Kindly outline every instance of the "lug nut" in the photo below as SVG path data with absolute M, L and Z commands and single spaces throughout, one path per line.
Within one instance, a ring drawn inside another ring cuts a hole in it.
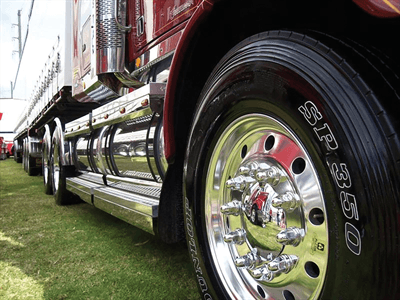
M 246 232 L 242 227 L 241 229 L 237 229 L 234 231 L 227 233 L 224 237 L 224 241 L 227 243 L 231 244 L 235 244 L 242 245 L 246 240 Z
M 286 192 L 286 193 L 280 196 L 273 198 L 271 203 L 273 207 L 277 208 L 281 208 L 288 211 L 292 211 L 299 206 L 300 202 L 300 198 L 298 195 L 291 192 Z
M 259 281 L 269 282 L 284 273 L 286 274 L 290 272 L 296 265 L 298 261 L 298 257 L 294 255 L 288 255 L 284 254 L 279 256 L 269 263 L 259 268 L 253 270 L 249 270 L 250 275 L 254 278 Z
M 291 255 L 283 254 L 274 259 L 273 261 L 267 264 L 269 271 L 276 273 L 274 274 L 276 275 L 284 273 L 289 273 L 296 265 L 298 261 L 298 257 L 294 255 Z
M 250 171 L 250 168 L 249 167 L 241 166 L 239 169 L 239 174 L 244 175 L 249 175 Z
M 267 266 L 263 266 L 261 267 L 253 270 L 249 270 L 250 275 L 258 281 L 260 281 L 269 282 L 273 280 L 275 276 L 274 277 L 274 272 L 270 271 Z
M 267 172 L 263 171 L 257 171 L 255 175 L 256 180 L 259 182 L 263 182 L 267 180 Z
M 304 229 L 302 229 L 295 227 L 291 227 L 278 233 L 276 237 L 276 241 L 284 245 L 288 245 L 297 246 L 305 235 L 305 233 Z
M 281 174 L 278 168 L 274 167 L 271 167 L 271 168 L 267 170 L 267 183 L 271 184 L 272 185 L 276 185 L 279 183 L 281 178 Z
M 240 257 L 235 258 L 235 265 L 239 268 L 245 268 L 250 270 L 262 264 L 267 262 L 267 259 L 266 259 L 261 256 L 257 254 L 257 250 L 253 249 L 252 251 L 245 255 Z
M 251 276 L 256 279 L 261 279 L 262 276 L 270 272 L 265 266 L 263 267 L 261 267 L 250 271 Z
M 231 189 L 233 190 L 237 190 L 242 192 L 247 188 L 251 185 L 250 184 L 255 182 L 255 180 L 251 177 L 240 175 L 236 177 L 228 180 L 227 179 L 226 186 L 226 187 Z
M 280 182 L 281 178 L 281 173 L 279 169 L 274 166 L 267 169 L 258 169 L 255 173 L 256 180 L 262 184 L 268 183 L 269 184 L 274 186 L 278 184 Z
M 221 206 L 221 213 L 225 214 L 226 215 L 231 215 L 238 216 L 243 211 L 243 207 L 241 202 L 237 200 L 234 200 Z

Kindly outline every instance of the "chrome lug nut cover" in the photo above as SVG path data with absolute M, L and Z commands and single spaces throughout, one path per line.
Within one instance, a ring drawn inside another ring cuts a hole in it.
M 289 245 L 298 246 L 305 234 L 305 230 L 300 228 L 292 227 L 287 229 L 282 231 L 276 236 L 276 240 L 280 243 L 284 245 Z
M 239 245 L 243 244 L 246 240 L 246 231 L 243 229 L 235 229 L 237 230 L 227 233 L 224 237 L 224 241 L 227 243 L 239 244 Z
M 307 152 L 294 133 L 276 119 L 264 115 L 252 114 L 241 117 L 230 124 L 221 135 L 211 157 L 206 180 L 205 206 L 207 219 L 206 226 L 211 252 L 220 278 L 231 278 L 226 281 L 232 298 L 256 298 L 261 287 L 269 298 L 282 299 L 282 293 L 288 290 L 296 299 L 317 298 L 322 288 L 327 265 L 328 234 L 326 218 L 324 214 L 322 224 L 316 225 L 310 222 L 309 217 L 311 210 L 315 208 L 325 214 L 324 200 L 315 168 Z M 308 276 L 304 266 L 310 262 L 320 270 L 317 278 Z M 315 243 L 325 244 L 324 251 L 315 250 Z M 274 143 L 265 149 L 266 140 L 272 135 Z M 294 164 L 300 161 L 303 168 L 295 168 Z
M 241 201 L 235 200 L 232 201 L 221 206 L 221 213 L 228 215 L 232 215 L 237 216 L 242 212 L 243 208 Z

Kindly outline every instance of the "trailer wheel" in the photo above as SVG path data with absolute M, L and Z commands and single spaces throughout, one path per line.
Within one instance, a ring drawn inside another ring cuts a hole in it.
M 28 154 L 28 145 L 27 138 L 25 138 L 23 142 L 23 146 L 22 159 L 22 165 L 25 171 L 27 172 L 27 168 L 28 164 L 27 160 Z
M 59 145 L 53 141 L 50 162 L 50 166 L 52 183 L 51 183 L 56 205 L 64 205 L 75 204 L 79 201 L 75 195 L 71 192 L 67 190 L 66 177 L 71 174 L 73 170 L 71 166 L 63 166 L 61 162 L 60 156 Z
M 45 132 L 43 136 L 42 143 L 42 169 L 44 188 L 44 192 L 49 195 L 53 194 L 53 190 L 52 183 L 53 182 L 51 168 L 51 134 L 50 127 L 46 123 L 44 127 L 45 128 Z
M 198 101 L 185 158 L 184 191 L 185 226 L 189 252 L 192 259 L 199 288 L 204 299 L 393 299 L 399 298 L 400 254 L 400 178 L 399 163 L 400 159 L 399 124 L 395 117 L 399 106 L 399 77 L 379 57 L 355 43 L 350 44 L 314 32 L 307 35 L 284 31 L 272 31 L 249 38 L 231 50 L 216 67 L 207 82 Z M 246 216 L 254 202 L 261 204 L 259 224 L 253 224 Z
M 52 183 L 53 181 L 51 169 L 51 161 L 49 153 L 45 150 L 45 145 L 43 145 L 42 156 L 42 170 L 43 176 L 44 192 L 49 195 L 53 194 L 53 190 Z
M 36 168 L 35 158 L 30 156 L 28 152 L 27 163 L 27 172 L 29 176 L 34 176 L 38 174 L 38 172 Z
M 14 158 L 15 158 L 17 163 L 22 163 L 23 159 L 22 158 L 22 152 L 16 152 Z

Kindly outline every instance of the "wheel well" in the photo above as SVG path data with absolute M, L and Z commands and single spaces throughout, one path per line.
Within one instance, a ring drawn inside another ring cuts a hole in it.
M 238 43 L 248 37 L 261 32 L 270 30 L 289 29 L 297 31 L 314 30 L 329 34 L 338 37 L 348 38 L 377 48 L 399 64 L 398 54 L 400 50 L 400 46 L 394 42 L 400 23 L 400 18 L 392 19 L 379 19 L 369 15 L 351 1 L 347 0 L 332 1 L 324 2 L 323 7 L 320 1 L 270 1 L 248 0 L 245 4 L 239 0 L 218 1 L 212 12 L 197 31 L 188 50 L 183 58 L 183 64 L 177 86 L 174 108 L 174 124 L 176 151 L 176 158 L 183 156 L 190 126 L 196 103 L 203 86 L 214 67 L 228 51 Z
M 215 66 L 230 49 L 243 40 L 253 35 L 270 30 L 289 29 L 297 31 L 314 30 L 329 34 L 333 36 L 349 38 L 362 43 L 371 44 L 399 63 L 397 55 L 400 51 L 399 46 L 394 42 L 400 23 L 400 18 L 394 19 L 380 19 L 370 16 L 350 0 L 327 1 L 322 4 L 315 0 L 306 2 L 253 0 L 244 1 L 238 0 L 221 0 L 215 4 L 212 11 L 200 26 L 194 35 L 190 44 L 182 59 L 182 68 L 178 71 L 180 75 L 177 83 L 174 104 L 175 163 L 169 166 L 170 180 L 169 184 L 178 188 L 182 183 L 182 176 L 176 176 L 182 172 L 183 161 L 189 133 L 198 98 L 204 85 Z M 176 207 L 177 202 L 182 202 L 182 196 L 163 188 L 163 206 L 172 205 Z M 176 223 L 183 224 L 183 219 L 178 219 Z M 183 236 L 180 231 L 176 236 Z

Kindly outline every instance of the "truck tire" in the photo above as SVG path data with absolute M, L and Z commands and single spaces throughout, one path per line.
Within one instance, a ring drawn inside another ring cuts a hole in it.
M 395 117 L 399 112 L 399 78 L 384 62 L 382 57 L 353 42 L 345 42 L 317 33 L 302 34 L 288 31 L 270 31 L 247 39 L 231 50 L 218 64 L 206 83 L 200 96 L 194 117 L 185 158 L 183 186 L 186 236 L 199 288 L 205 299 L 399 299 L 400 261 L 400 169 L 399 123 Z M 262 204 L 261 224 L 252 224 L 247 213 L 255 201 Z
M 44 127 L 45 128 L 45 132 L 42 141 L 42 172 L 43 176 L 44 192 L 49 195 L 53 194 L 53 190 L 52 183 L 53 182 L 51 168 L 51 134 L 50 127 L 46 123 Z
M 29 176 L 36 176 L 38 173 L 36 166 L 36 159 L 28 154 L 27 163 L 27 172 Z
M 61 162 L 59 144 L 52 142 L 52 148 L 50 162 L 51 177 L 52 183 L 51 183 L 56 204 L 61 206 L 66 205 L 74 204 L 79 202 L 78 197 L 71 192 L 67 190 L 66 177 L 72 175 L 73 171 L 73 166 L 63 166 Z
M 28 160 L 27 162 L 28 158 L 28 153 L 29 155 L 28 151 L 27 138 L 25 138 L 23 142 L 23 148 L 22 159 L 23 159 L 22 161 L 23 167 L 25 171 L 26 172 L 27 172 Z

